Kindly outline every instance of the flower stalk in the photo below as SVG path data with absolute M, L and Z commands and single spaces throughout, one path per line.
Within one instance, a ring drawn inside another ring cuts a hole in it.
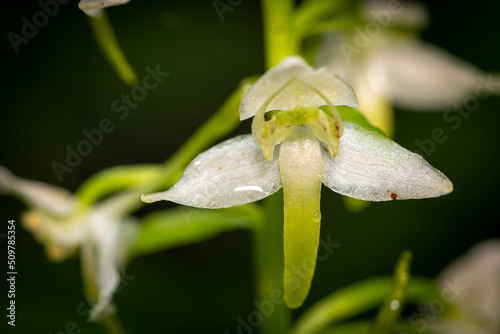
M 283 199 L 281 191 L 265 200 L 266 210 L 266 218 L 262 224 L 255 227 L 254 239 L 256 290 L 258 302 L 262 303 L 273 293 L 284 294 L 284 284 L 283 280 L 284 264 L 283 247 L 284 249 L 283 234 L 284 228 L 282 223 L 284 219 L 283 212 Z M 286 56 L 297 54 L 292 35 L 292 21 L 293 1 L 287 0 L 262 0 L 262 7 L 264 26 L 264 33 L 266 65 L 268 69 L 276 65 Z M 291 312 L 283 301 L 274 305 L 275 309 L 273 313 L 265 319 L 261 328 L 261 333 L 276 334 L 287 333 L 291 320 Z
M 102 8 L 100 17 L 87 16 L 94 35 L 97 42 L 103 53 L 115 70 L 118 75 L 127 85 L 132 86 L 136 85 L 138 81 L 137 76 L 124 54 L 119 44 L 107 15 L 106 11 Z
M 273 311 L 266 315 L 260 328 L 258 333 L 281 334 L 288 333 L 291 321 L 291 314 L 284 302 L 283 281 L 284 262 L 283 251 L 283 209 L 283 193 L 280 191 L 274 195 L 267 198 L 263 201 L 264 205 L 264 218 L 260 224 L 257 224 L 253 230 L 253 244 L 256 293 L 257 303 L 260 305 L 267 305 L 268 309 Z

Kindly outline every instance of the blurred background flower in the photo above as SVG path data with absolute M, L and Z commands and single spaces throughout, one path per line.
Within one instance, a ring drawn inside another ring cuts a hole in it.
M 359 109 L 373 125 L 377 126 L 389 136 L 393 137 L 395 129 L 393 110 L 394 106 L 413 111 L 444 111 L 450 108 L 457 108 L 475 94 L 476 98 L 485 99 L 492 95 L 500 95 L 500 75 L 484 73 L 474 65 L 451 54 L 444 49 L 419 39 L 418 32 L 427 26 L 429 21 L 429 14 L 424 6 L 420 3 L 397 2 L 381 0 L 363 1 L 362 8 L 362 16 L 365 21 L 353 29 L 324 34 L 323 42 L 316 56 L 317 66 L 328 66 L 333 72 L 337 73 L 353 86 L 360 102 Z
M 193 131 L 207 119 L 247 75 L 264 72 L 260 4 L 254 1 L 244 1 L 223 14 L 223 22 L 210 1 L 168 1 L 132 1 L 108 10 L 118 40 L 139 78 L 139 86 L 148 72 L 145 68 L 159 66 L 171 75 L 143 97 L 140 89 L 124 85 L 97 47 L 85 17 L 74 2 L 57 1 L 57 10 L 32 32 L 16 53 L 6 37 L 1 49 L 6 59 L 2 68 L 2 109 L 0 163 L 22 177 L 59 185 L 73 192 L 87 177 L 102 169 L 121 164 L 162 162 L 176 150 Z M 396 259 L 404 248 L 413 250 L 413 275 L 433 277 L 446 265 L 476 242 L 496 235 L 497 189 L 500 184 L 498 147 L 499 99 L 492 96 L 483 100 L 472 110 L 461 108 L 431 114 L 398 113 L 396 120 L 396 142 L 409 149 L 422 152 L 425 159 L 445 173 L 454 184 L 454 192 L 448 196 L 431 200 L 378 203 L 355 215 L 345 211 L 339 195 L 323 190 L 323 221 L 321 234 L 342 245 L 318 266 L 313 286 L 304 307 L 297 310 L 296 316 L 320 298 L 340 287 L 370 276 L 391 273 Z M 195 245 L 182 247 L 134 260 L 127 271 L 136 278 L 118 290 L 115 299 L 125 326 L 132 333 L 141 333 L 146 323 L 149 333 L 163 333 L 166 328 L 175 333 L 237 333 L 237 317 L 247 317 L 254 309 L 252 258 L 249 234 L 244 231 L 236 231 Z M 81 290 L 80 261 L 77 257 L 56 265 L 48 261 L 41 245 L 25 229 L 17 228 L 16 258 L 18 265 L 16 300 L 19 332 L 61 332 L 70 321 L 87 333 L 102 333 L 102 329 L 87 322 L 80 306 L 87 303 Z M 499 31 L 497 19 L 498 4 L 491 2 L 476 5 L 425 1 L 430 14 L 429 24 L 421 33 L 422 40 L 439 46 L 455 56 L 487 72 L 499 72 L 500 49 L 495 38 Z M 103 119 L 109 119 L 113 126 L 92 149 L 64 174 L 60 183 L 53 169 L 54 161 L 67 165 L 67 155 L 83 141 L 89 141 L 83 132 L 99 128 Z M 9 2 L 3 12 L 4 37 L 10 32 L 22 36 L 25 21 L 33 22 L 34 14 L 45 10 L 36 2 Z M 14 198 L 1 197 L 2 220 L 19 219 L 24 206 Z M 249 133 L 251 122 L 243 122 L 236 133 Z M 152 209 L 144 207 L 137 214 L 144 214 Z M 129 95 L 130 104 L 121 101 Z M 2 249 L 7 244 L 0 238 Z

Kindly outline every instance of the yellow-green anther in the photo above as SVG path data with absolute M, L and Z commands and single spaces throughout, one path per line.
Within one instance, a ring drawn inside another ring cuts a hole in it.
M 322 174 L 323 170 L 320 144 L 310 129 L 306 127 L 294 127 L 293 134 L 285 139 L 280 146 L 279 161 L 284 193 L 284 298 L 287 305 L 291 308 L 296 308 L 302 305 L 309 291 L 315 268 L 319 239 L 321 214 L 320 213 L 320 201 Z

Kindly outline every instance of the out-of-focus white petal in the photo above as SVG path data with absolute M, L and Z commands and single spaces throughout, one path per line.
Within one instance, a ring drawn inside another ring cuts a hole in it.
M 240 108 L 240 120 L 247 119 L 255 115 L 258 111 L 283 110 L 293 110 L 301 106 L 312 107 L 318 107 L 324 105 L 338 105 L 357 106 L 357 100 L 352 88 L 339 77 L 333 74 L 325 68 L 315 70 L 310 66 L 301 58 L 297 56 L 291 56 L 286 58 L 273 68 L 268 71 L 252 86 L 243 99 Z
M 323 183 L 328 187 L 341 194 L 359 199 L 371 201 L 384 201 L 396 199 L 415 199 L 441 196 L 452 191 L 452 184 L 445 175 L 430 165 L 420 156 L 405 149 L 386 137 L 367 130 L 351 122 L 344 121 L 344 134 L 340 141 L 340 147 L 338 155 L 333 159 L 324 147 L 323 154 Z
M 495 334 L 500 332 L 500 239 L 491 239 L 478 244 L 462 257 L 451 263 L 437 278 L 437 283 L 443 293 L 446 302 L 451 302 L 459 313 L 456 317 L 446 318 L 440 318 L 431 325 L 433 330 L 438 333 L 449 334 Z
M 37 181 L 24 179 L 17 177 L 4 167 L 0 166 L 0 191 L 10 193 L 25 201 L 27 205 L 45 212 L 52 215 L 61 216 L 71 213 L 77 207 L 77 198 L 65 189 Z
M 121 279 L 119 273 L 123 270 L 128 252 L 136 240 L 138 228 L 133 218 L 124 218 L 119 209 L 128 200 L 127 196 L 114 196 L 97 205 L 86 215 L 86 229 L 87 237 L 81 248 L 83 265 L 84 275 L 96 289 L 95 298 L 96 298 L 89 317 L 91 321 L 96 321 L 114 312 L 115 308 L 112 301 L 114 293 L 118 287 Z
M 362 3 L 362 13 L 366 22 L 375 21 L 386 27 L 391 27 L 398 26 L 407 27 L 415 29 L 422 29 L 429 23 L 429 16 L 427 10 L 423 4 L 407 2 L 401 3 L 397 1 L 389 0 L 369 0 Z
M 40 210 L 32 210 L 24 213 L 20 218 L 24 228 L 33 233 L 34 238 L 45 246 L 46 253 L 49 259 L 57 262 L 65 260 L 68 256 L 72 255 L 77 248 L 86 237 L 86 232 L 85 227 L 84 216 L 77 213 L 66 217 L 58 218 L 47 214 Z
M 99 210 L 94 210 L 89 217 L 88 228 L 91 257 L 92 263 L 85 267 L 92 268 L 94 283 L 97 289 L 97 299 L 90 313 L 90 320 L 96 321 L 114 312 L 115 308 L 112 302 L 113 295 L 120 283 L 120 270 L 123 268 L 126 257 L 126 250 L 132 245 L 131 241 L 136 232 L 136 227 L 133 221 L 120 219 L 112 214 Z
M 476 87 L 480 85 L 479 77 L 482 73 L 470 64 L 460 60 L 440 48 L 408 36 L 401 37 L 387 34 L 386 38 L 380 38 L 374 41 L 369 60 L 371 66 L 380 66 L 385 70 L 387 81 L 390 86 L 390 93 L 395 105 L 412 110 L 427 110 L 446 109 L 461 101 L 469 94 L 473 94 Z
M 129 250 L 132 245 L 137 233 L 137 227 L 132 220 L 123 218 L 123 209 L 131 200 L 138 201 L 135 194 L 116 195 L 95 206 L 91 209 L 83 209 L 79 207 L 76 197 L 64 189 L 35 181 L 22 179 L 14 175 L 0 165 L 0 191 L 11 193 L 19 197 L 26 202 L 30 210 L 23 215 L 21 220 L 25 228 L 33 233 L 35 239 L 45 245 L 48 257 L 53 261 L 62 261 L 70 255 L 80 246 L 82 254 L 82 268 L 84 276 L 96 290 L 96 299 L 90 314 L 90 319 L 95 321 L 113 312 L 112 296 L 119 284 L 120 280 L 119 269 L 123 267 Z
M 167 200 L 188 206 L 204 208 L 219 208 L 230 207 L 256 201 L 266 197 L 280 189 L 282 185 L 280 176 L 277 152 L 271 161 L 267 161 L 264 157 L 261 150 L 254 142 L 251 135 L 241 135 L 233 138 L 213 147 L 197 156 L 186 169 L 179 181 L 172 188 L 165 192 L 143 195 L 142 200 L 149 203 L 161 200 Z
M 54 261 L 61 261 L 71 255 L 85 237 L 85 229 L 84 229 L 81 215 L 76 212 L 78 202 L 75 196 L 65 189 L 40 182 L 32 180 L 23 179 L 14 175 L 4 167 L 0 166 L 0 191 L 11 194 L 20 198 L 29 207 L 29 211 L 23 214 L 21 218 L 21 222 L 26 229 L 32 232 L 36 240 L 45 245 L 47 256 Z
M 112 304 L 112 296 L 118 285 L 120 280 L 116 255 L 116 246 L 119 233 L 119 227 L 120 221 L 105 213 L 97 211 L 92 213 L 89 219 L 89 239 L 92 243 L 92 249 L 94 277 L 94 282 L 97 289 L 97 300 L 92 309 L 90 315 L 90 319 L 95 321 L 113 312 L 115 307 Z
M 96 17 L 100 17 L 102 14 L 102 9 L 107 7 L 125 4 L 131 0 L 81 0 L 77 6 L 86 14 L 90 16 Z
M 421 41 L 409 35 L 402 35 L 389 32 L 383 32 L 366 42 L 361 48 L 356 42 L 360 37 L 355 34 L 337 33 L 325 36 L 322 48 L 318 51 L 315 64 L 319 66 L 328 66 L 331 72 L 336 73 L 349 83 L 355 89 L 359 102 L 359 110 L 365 114 L 370 121 L 375 123 L 377 119 L 371 110 L 370 103 L 381 99 L 408 110 L 423 111 L 443 110 L 464 102 L 467 96 L 473 96 L 479 92 L 481 98 L 486 94 L 500 94 L 500 78 L 494 75 L 483 73 L 472 65 L 455 57 L 439 47 Z M 383 124 L 375 124 L 379 127 L 384 128 Z

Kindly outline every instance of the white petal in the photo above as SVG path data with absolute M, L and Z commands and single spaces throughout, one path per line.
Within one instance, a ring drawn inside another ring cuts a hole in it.
M 32 180 L 24 179 L 17 177 L 4 167 L 0 166 L 0 191 L 12 193 L 14 195 L 25 201 L 28 205 L 52 215 L 62 216 L 71 213 L 77 207 L 77 198 L 65 189 L 48 184 Z
M 465 97 L 472 93 L 481 83 L 478 79 L 481 73 L 472 65 L 460 60 L 443 50 L 437 47 L 410 37 L 396 37 L 389 34 L 386 39 L 377 40 L 376 51 L 371 53 L 370 66 L 380 66 L 385 70 L 387 81 L 390 86 L 390 92 L 396 105 L 405 108 L 413 110 L 443 109 L 451 107 L 456 103 L 462 102 Z
M 270 195 L 282 187 L 277 156 L 277 151 L 272 161 L 265 160 L 261 150 L 254 142 L 251 135 L 243 135 L 235 137 L 215 146 L 196 157 L 186 169 L 182 177 L 172 188 L 165 192 L 146 195 L 142 195 L 142 200 L 149 203 L 161 200 L 167 200 L 188 206 L 204 208 L 217 208 L 230 207 L 257 201 Z
M 80 9 L 90 16 L 96 17 L 100 17 L 102 13 L 102 8 L 124 4 L 129 2 L 131 0 L 81 0 L 78 5 Z
M 313 107 L 317 107 L 328 104 L 337 105 L 357 106 L 357 100 L 352 88 L 339 77 L 329 72 L 326 68 L 322 68 L 315 70 L 310 66 L 301 58 L 297 56 L 292 56 L 286 58 L 276 66 L 267 72 L 252 86 L 243 99 L 240 108 L 240 120 L 247 119 L 255 115 L 258 111 L 262 109 L 266 112 L 272 110 L 293 110 L 300 106 Z
M 344 134 L 340 141 L 339 154 L 334 158 L 323 149 L 323 183 L 328 187 L 341 194 L 359 199 L 371 201 L 385 201 L 395 199 L 415 199 L 441 196 L 452 191 L 452 184 L 445 175 L 430 165 L 420 156 L 405 149 L 386 137 L 376 134 L 348 121 L 344 121 Z
M 288 307 L 295 308 L 301 306 L 308 294 L 313 277 L 318 250 L 321 218 L 320 209 L 320 203 L 322 172 L 322 163 L 321 146 L 310 129 L 295 126 L 293 134 L 284 140 L 281 145 L 279 158 L 281 174 L 283 183 L 284 206 L 284 298 Z M 300 279 L 298 279 L 297 268 L 301 270 Z

